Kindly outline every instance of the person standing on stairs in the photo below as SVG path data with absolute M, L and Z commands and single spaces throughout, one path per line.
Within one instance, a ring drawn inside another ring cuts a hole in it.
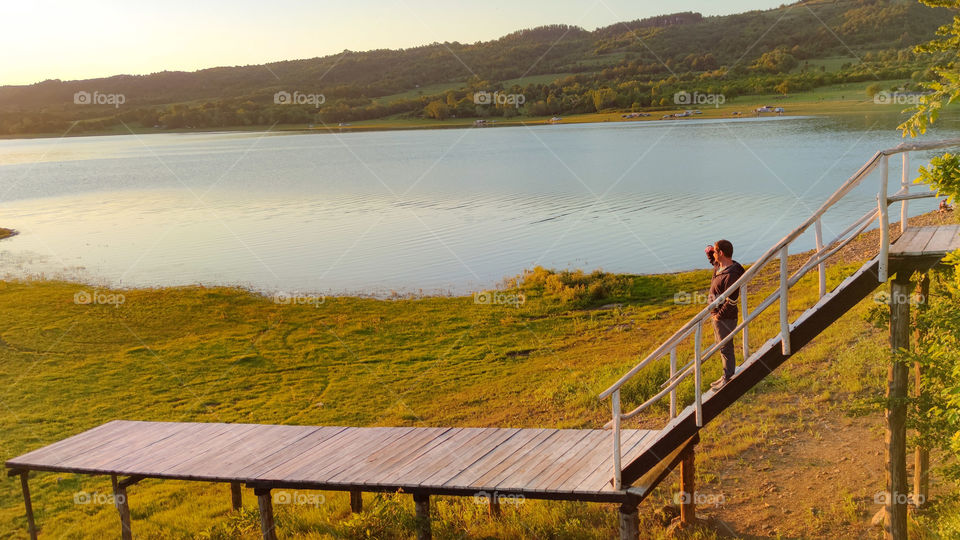
M 721 295 L 743 275 L 745 271 L 741 264 L 732 259 L 733 251 L 733 244 L 727 240 L 719 240 L 713 245 L 714 272 L 710 288 L 709 299 L 711 303 Z M 718 342 L 727 337 L 737 327 L 739 289 L 732 292 L 725 301 L 712 310 L 715 337 Z M 710 385 L 715 389 L 721 389 L 734 375 L 736 367 L 735 347 L 732 338 L 720 350 L 723 361 L 723 372 L 722 377 Z

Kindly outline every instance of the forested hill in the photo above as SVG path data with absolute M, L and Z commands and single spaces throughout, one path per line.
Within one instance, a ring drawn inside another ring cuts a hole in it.
M 347 51 L 325 57 L 240 67 L 220 67 L 191 72 L 163 72 L 140 76 L 125 75 L 82 81 L 50 80 L 31 85 L 0 87 L 0 133 L 50 128 L 67 113 L 92 118 L 94 108 L 106 114 L 110 107 L 89 107 L 73 114 L 75 92 L 84 91 L 124 94 L 124 110 L 201 101 L 218 102 L 236 100 L 267 105 L 280 90 L 319 92 L 327 98 L 322 110 L 350 110 L 375 104 L 375 98 L 405 93 L 428 96 L 427 87 L 455 83 L 473 87 L 497 87 L 500 83 L 522 77 L 587 75 L 588 87 L 602 87 L 612 72 L 638 80 L 651 80 L 721 70 L 724 77 L 739 77 L 761 73 L 786 73 L 812 59 L 840 56 L 863 59 L 875 54 L 903 51 L 932 37 L 937 27 L 950 21 L 948 10 L 925 7 L 915 0 L 808 0 L 766 11 L 754 11 L 735 15 L 708 17 L 688 12 L 618 23 L 591 31 L 565 25 L 553 25 L 518 31 L 496 40 L 471 44 L 440 43 L 400 50 Z M 31 126 L 13 125 L 26 113 L 47 113 L 30 118 Z M 412 105 L 404 109 L 378 111 L 384 113 L 413 112 Z M 647 105 L 635 96 L 632 102 Z

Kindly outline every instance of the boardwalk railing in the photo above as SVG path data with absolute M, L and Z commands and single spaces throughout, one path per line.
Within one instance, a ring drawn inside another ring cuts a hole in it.
M 749 333 L 751 322 L 775 303 L 779 303 L 779 337 L 784 356 L 791 354 L 788 302 L 790 289 L 813 269 L 817 269 L 819 280 L 819 298 L 826 296 L 826 261 L 878 220 L 880 229 L 879 262 L 879 282 L 887 281 L 890 236 L 889 205 L 900 201 L 900 232 L 907 230 L 908 200 L 937 196 L 930 189 L 911 194 L 909 152 L 960 147 L 960 138 L 926 143 L 905 144 L 878 152 L 837 190 L 805 221 L 768 250 L 733 284 L 639 363 L 600 395 L 600 399 L 611 398 L 613 419 L 605 427 L 613 429 L 614 482 L 616 489 L 621 489 L 621 423 L 634 417 L 669 394 L 669 419 L 677 417 L 677 387 L 690 376 L 694 376 L 694 401 L 697 427 L 702 426 L 702 363 L 741 333 L 744 363 L 750 358 Z M 823 243 L 822 222 L 823 215 L 861 184 L 878 167 L 880 167 L 880 185 L 877 197 L 877 206 L 855 221 L 828 243 Z M 628 413 L 622 413 L 621 388 L 644 368 L 668 355 L 670 364 L 670 378 L 662 384 L 658 393 Z M 702 346 L 704 326 L 710 322 L 712 310 L 723 303 L 738 289 L 743 320 L 725 339 L 704 350 Z M 779 259 L 779 287 L 753 309 L 749 311 L 748 294 L 749 286 L 760 270 L 775 259 Z M 788 269 L 788 257 L 791 244 L 812 227 L 814 228 L 816 251 L 792 276 Z M 899 190 L 889 195 L 889 157 L 897 154 L 901 155 L 902 172 Z M 693 358 L 678 369 L 678 348 L 693 335 Z

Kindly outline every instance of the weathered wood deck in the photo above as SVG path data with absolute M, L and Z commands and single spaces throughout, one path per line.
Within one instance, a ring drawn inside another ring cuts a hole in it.
M 425 491 L 435 494 L 473 495 L 479 492 L 520 494 L 528 497 L 617 502 L 623 499 L 624 492 L 613 490 L 609 479 L 612 462 L 610 430 L 476 428 L 351 427 L 123 421 L 119 419 L 7 461 L 5 467 L 12 469 L 221 482 L 238 482 L 260 486 L 297 486 L 315 489 L 376 491 Z M 643 430 L 623 430 L 623 443 L 627 457 L 637 454 L 645 441 L 657 432 Z
M 264 539 L 275 539 L 271 489 L 337 490 L 350 492 L 353 511 L 362 509 L 362 492 L 411 492 L 422 520 L 418 538 L 429 538 L 429 496 L 436 495 L 468 496 L 488 499 L 494 507 L 502 496 L 509 500 L 529 498 L 621 503 L 621 513 L 635 524 L 637 505 L 681 461 L 681 454 L 697 441 L 692 440 L 667 453 L 631 486 L 615 490 L 610 475 L 613 466 L 612 431 L 599 429 L 447 428 L 300 426 L 243 424 L 155 422 L 115 420 L 7 461 L 9 475 L 20 475 L 31 537 L 37 534 L 27 480 L 30 470 L 112 476 L 124 539 L 132 538 L 127 488 L 145 478 L 189 480 L 230 483 L 234 508 L 239 508 L 241 484 L 253 489 L 259 500 Z M 638 457 L 660 431 L 626 430 L 621 431 L 625 462 Z
M 960 249 L 960 225 L 943 225 L 939 226 L 916 227 L 908 229 L 890 247 L 890 258 L 899 259 L 913 257 L 923 257 L 942 258 L 946 253 Z

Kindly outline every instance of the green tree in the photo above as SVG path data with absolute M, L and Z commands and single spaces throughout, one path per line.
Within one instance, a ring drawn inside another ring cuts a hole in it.
M 609 88 L 604 88 L 592 91 L 592 98 L 595 110 L 598 112 L 613 105 L 617 98 L 617 93 L 613 90 Z
M 930 338 L 918 343 L 915 360 L 925 367 L 921 381 L 923 392 L 913 407 L 913 420 L 921 435 L 929 445 L 939 447 L 955 458 L 960 454 L 960 251 L 950 254 L 945 260 L 948 264 L 947 278 L 936 295 L 930 294 L 934 301 L 918 323 Z M 937 40 L 917 46 L 916 52 L 922 55 L 941 55 L 930 71 L 932 78 L 919 84 L 933 93 L 922 97 L 909 119 L 899 126 L 904 137 L 914 137 L 925 132 L 936 122 L 943 107 L 956 101 L 960 95 L 960 68 L 956 61 L 960 48 L 960 16 L 954 16 L 952 23 L 939 28 Z M 919 181 L 929 183 L 938 193 L 955 201 L 960 197 L 960 156 L 946 153 L 932 159 L 929 167 L 921 167 Z M 956 12 L 960 11 L 960 0 L 919 0 L 928 6 L 949 8 Z M 952 476 L 960 479 L 960 468 L 954 458 L 952 465 Z
M 922 87 L 932 92 L 922 97 L 910 118 L 898 127 L 905 136 L 913 137 L 926 132 L 927 128 L 936 122 L 943 107 L 960 99 L 960 72 L 956 60 L 960 51 L 960 14 L 953 18 L 952 23 L 942 26 L 937 33 L 940 38 L 917 46 L 914 51 L 921 56 L 936 56 L 942 59 L 935 62 L 928 72 L 930 76 L 929 80 L 921 82 Z M 918 0 L 922 3 L 932 7 L 948 8 L 956 12 L 960 10 L 960 0 Z
M 439 120 L 446 120 L 449 116 L 449 109 L 446 103 L 439 100 L 434 100 L 424 107 L 424 113 L 427 117 Z

